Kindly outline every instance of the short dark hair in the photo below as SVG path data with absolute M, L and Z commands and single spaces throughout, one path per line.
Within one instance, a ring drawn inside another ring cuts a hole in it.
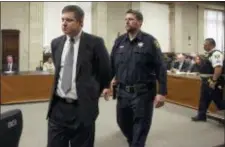
M 140 21 L 143 21 L 143 16 L 141 12 L 137 10 L 129 9 L 126 13 L 126 14 L 130 13 L 135 15 L 136 19 Z
M 62 11 L 62 13 L 69 12 L 73 12 L 75 17 L 77 21 L 82 22 L 85 14 L 84 13 L 83 9 L 77 5 L 68 5 L 64 7 Z
M 216 45 L 216 43 L 214 39 L 212 38 L 206 38 L 205 41 L 207 41 L 212 45 L 215 47 Z

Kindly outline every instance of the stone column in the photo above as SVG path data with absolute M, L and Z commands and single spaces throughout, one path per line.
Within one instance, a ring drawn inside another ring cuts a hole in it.
M 169 4 L 169 12 L 170 10 L 169 14 L 169 18 L 170 28 L 169 27 L 170 31 L 170 46 L 171 52 L 175 52 L 175 44 L 176 40 L 174 36 L 175 36 L 175 4 Z
M 20 31 L 19 50 L 19 61 L 20 71 L 26 71 L 28 70 L 28 66 L 29 60 L 28 61 L 29 53 L 29 28 L 29 2 L 2 2 L 1 5 L 1 29 L 15 29 Z
M 182 52 L 183 43 L 182 30 L 182 3 L 177 3 L 179 2 L 175 3 L 175 24 L 174 28 L 175 26 L 174 32 L 175 30 L 174 34 L 175 40 L 174 44 L 175 48 L 174 47 L 174 52 Z
M 201 54 L 204 53 L 203 45 L 204 43 L 204 9 L 206 9 L 202 6 L 198 6 L 198 35 L 197 40 L 198 38 L 197 46 L 197 50 L 196 52 Z
M 29 57 L 28 61 L 29 63 L 28 68 L 30 71 L 34 71 L 39 64 L 40 62 L 43 58 L 43 29 L 44 31 L 43 24 L 43 18 L 44 14 L 43 13 L 44 7 L 44 3 L 42 2 L 30 2 L 29 12 L 30 10 L 29 17 Z
M 108 46 L 107 37 L 107 2 L 92 2 L 92 33 L 103 38 L 105 42 L 106 46 Z

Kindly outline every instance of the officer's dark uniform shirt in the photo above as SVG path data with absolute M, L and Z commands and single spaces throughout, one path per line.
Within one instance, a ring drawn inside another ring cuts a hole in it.
M 112 75 L 115 76 L 116 80 L 120 83 L 127 85 L 143 83 L 147 84 L 151 82 L 156 83 L 156 79 L 158 79 L 159 85 L 159 94 L 166 95 L 167 93 L 167 76 L 166 69 L 161 50 L 158 41 L 152 36 L 148 34 L 143 32 L 139 32 L 131 42 L 127 33 L 117 38 L 113 47 L 111 55 Z

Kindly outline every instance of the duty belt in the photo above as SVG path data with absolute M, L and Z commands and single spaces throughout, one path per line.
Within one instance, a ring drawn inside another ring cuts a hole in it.
M 208 79 L 213 77 L 213 74 L 200 74 L 200 79 L 201 77 L 202 81 L 207 81 Z M 224 74 L 220 76 L 219 80 L 224 80 L 225 77 Z
M 139 92 L 141 90 L 145 89 L 149 89 L 153 87 L 153 83 L 151 84 L 137 84 L 129 85 L 121 84 L 121 83 L 117 86 L 120 86 L 118 87 L 126 91 L 127 92 L 132 93 Z
M 208 78 L 213 76 L 213 74 L 200 74 L 200 77 L 203 78 Z M 223 74 L 220 76 L 225 77 L 225 75 Z
M 201 80 L 205 83 L 207 83 L 208 79 L 212 77 L 214 75 L 212 74 L 200 74 L 200 76 Z
M 208 78 L 213 76 L 213 74 L 200 74 L 200 77 L 203 78 Z
M 209 79 L 213 77 L 213 74 L 200 74 L 201 79 L 203 83 L 208 85 L 209 83 Z M 217 81 L 216 86 L 220 89 L 222 88 L 219 88 L 224 86 L 224 81 L 225 83 L 224 78 L 225 77 L 224 74 L 220 76 Z

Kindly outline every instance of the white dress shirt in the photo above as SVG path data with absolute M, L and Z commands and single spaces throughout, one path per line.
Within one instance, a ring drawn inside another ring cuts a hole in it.
M 184 61 L 180 61 L 182 62 L 179 62 L 179 66 L 178 70 L 181 71 Z
M 64 66 L 65 58 L 70 48 L 70 38 L 71 37 L 67 36 L 66 42 L 65 42 L 61 58 L 60 70 L 58 82 L 57 89 L 57 95 L 63 98 L 68 98 L 75 99 L 76 101 L 77 97 L 77 93 L 75 80 L 76 78 L 76 69 L 77 61 L 78 51 L 80 43 L 80 38 L 82 31 L 80 31 L 80 33 L 76 36 L 74 38 L 75 41 L 74 46 L 74 58 L 73 69 L 73 73 L 71 89 L 67 94 L 64 93 L 61 87 L 62 81 L 62 76 L 64 68 L 63 68 Z
M 8 71 L 12 71 L 12 69 L 13 63 L 8 63 Z

